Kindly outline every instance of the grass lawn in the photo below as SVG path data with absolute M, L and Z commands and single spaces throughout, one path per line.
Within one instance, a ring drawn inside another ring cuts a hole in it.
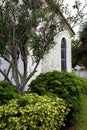
M 80 115 L 78 117 L 78 126 L 76 130 L 87 130 L 87 95 L 85 96 L 83 96 L 82 99 L 81 103 L 82 105 L 82 109 Z
M 71 128 L 68 130 L 87 130 L 87 95 L 85 96 L 86 95 L 82 96 L 82 98 L 81 102 L 82 108 L 80 113 L 77 118 L 77 123 Z

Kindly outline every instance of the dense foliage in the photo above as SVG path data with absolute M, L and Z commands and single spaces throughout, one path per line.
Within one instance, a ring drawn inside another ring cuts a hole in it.
M 49 72 L 42 74 L 39 75 L 36 79 L 32 81 L 29 87 L 29 91 L 32 92 L 40 94 L 38 95 L 43 95 L 47 93 L 51 92 L 55 94 L 59 97 L 64 99 L 70 106 L 70 110 L 71 110 L 68 115 L 67 120 L 68 124 L 72 124 L 75 120 L 76 114 L 80 109 L 80 98 L 83 91 L 82 85 L 83 87 L 83 81 L 73 73 L 62 72 L 54 71 L 53 72 Z
M 74 38 L 72 41 L 72 54 L 73 58 L 72 56 L 73 62 L 73 66 L 78 65 L 76 64 L 83 66 L 85 66 L 87 69 L 87 59 L 86 61 L 87 57 L 87 22 L 85 22 L 81 25 L 81 29 L 79 31 L 79 40 Z
M 19 94 L 16 89 L 14 85 L 13 87 L 9 82 L 5 81 L 0 81 L 0 105 L 2 105 L 8 103 L 8 101 L 12 99 L 16 99 L 19 95 Z
M 66 105 L 63 99 L 61 99 L 54 95 L 49 96 L 45 95 L 43 96 L 39 96 L 36 94 L 28 94 L 18 99 L 14 99 L 10 101 L 7 105 L 0 106 L 0 129 L 3 130 L 59 130 L 64 124 L 64 118 L 65 120 L 67 113 L 68 115 L 69 109 L 67 105 Z
M 83 83 L 83 94 L 87 95 L 87 79 L 85 78 L 80 78 L 80 79 Z

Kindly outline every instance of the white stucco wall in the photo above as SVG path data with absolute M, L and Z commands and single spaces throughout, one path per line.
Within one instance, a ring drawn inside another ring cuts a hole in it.
M 44 56 L 43 61 L 42 59 L 37 69 L 37 71 L 31 80 L 33 79 L 38 75 L 43 72 L 43 73 L 49 71 L 57 70 L 61 71 L 61 44 L 62 38 L 65 38 L 66 40 L 66 62 L 67 70 L 65 71 L 70 72 L 71 72 L 71 42 L 70 35 L 69 31 L 65 30 L 66 31 L 62 31 L 60 34 L 56 35 L 54 39 L 57 44 L 50 50 L 49 49 L 49 53 Z M 32 59 L 30 56 L 28 59 L 28 74 L 31 72 L 35 65 L 34 63 L 33 65 Z M 0 66 L 0 67 L 4 69 L 8 68 L 8 64 L 3 60 L 1 65 Z M 23 73 L 23 68 L 21 62 L 21 60 L 19 64 L 19 68 Z M 0 80 L 4 79 L 3 78 L 3 77 L 0 73 Z M 11 75 L 10 76 L 11 78 Z
M 29 74 L 30 74 L 34 68 L 36 64 L 33 57 L 32 56 L 32 51 L 30 50 L 29 49 L 30 55 L 28 59 L 28 71 L 27 69 L 28 73 Z M 39 75 L 42 71 L 42 60 L 41 60 L 34 75 L 31 79 L 30 78 L 29 84 L 31 80 L 35 79 L 37 75 Z M 32 58 L 33 58 L 33 59 L 32 60 Z
M 70 33 L 66 30 L 64 31 L 59 34 L 55 36 L 55 42 L 58 43 L 54 46 L 55 47 L 51 49 L 48 54 L 45 55 L 42 62 L 42 72 L 52 71 L 53 70 L 57 70 L 61 71 L 61 44 L 62 38 L 65 38 L 66 40 L 66 64 L 67 70 L 65 71 L 70 72 L 71 72 L 71 44 Z
M 7 67 L 8 69 L 9 65 L 6 61 L 5 63 L 5 60 L 3 58 L 0 58 L 0 69 L 4 70 L 5 71 Z M 2 74 L 0 72 L 0 80 L 4 80 L 4 78 Z

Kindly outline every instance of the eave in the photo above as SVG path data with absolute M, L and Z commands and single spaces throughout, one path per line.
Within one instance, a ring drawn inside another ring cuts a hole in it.
M 74 31 L 68 22 L 65 18 L 63 14 L 60 12 L 59 13 L 59 14 L 62 19 L 64 23 L 68 29 L 70 31 L 71 35 L 75 35 L 75 32 Z

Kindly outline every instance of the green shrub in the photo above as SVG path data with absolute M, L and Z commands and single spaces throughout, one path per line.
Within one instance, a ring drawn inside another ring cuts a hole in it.
M 70 106 L 70 111 L 68 115 L 67 120 L 68 124 L 73 124 L 75 120 L 76 114 L 79 111 L 80 107 L 80 99 L 82 92 L 82 87 L 83 83 L 80 79 L 80 78 L 75 75 L 74 73 L 70 73 L 64 72 L 52 71 L 54 72 L 48 72 L 43 74 L 43 73 L 38 76 L 35 80 L 33 80 L 29 86 L 29 91 L 32 92 L 40 94 L 38 95 L 43 95 L 49 92 L 51 92 L 55 94 L 59 97 L 64 99 Z
M 69 109 L 65 103 L 63 99 L 58 98 L 58 97 L 53 95 L 49 96 L 45 95 L 43 96 L 39 96 L 36 94 L 28 94 L 18 99 L 14 99 L 10 101 L 7 105 L 0 106 L 0 130 L 59 130 L 64 124 L 64 120 L 69 111 Z
M 0 81 L 0 105 L 5 104 L 10 100 L 18 97 L 18 91 L 17 93 L 16 88 L 6 81 Z
M 83 78 L 80 78 L 80 79 L 83 83 L 83 90 L 84 94 L 86 94 L 87 96 L 87 79 Z

